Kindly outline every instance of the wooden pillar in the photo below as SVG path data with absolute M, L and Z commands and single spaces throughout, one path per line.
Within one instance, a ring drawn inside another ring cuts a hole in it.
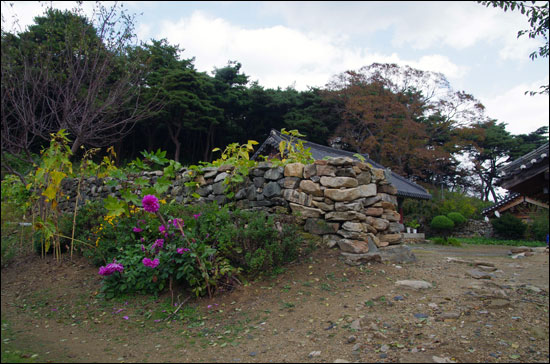
M 403 224 L 404 218 L 403 205 L 404 199 L 402 197 L 398 197 L 397 202 L 398 200 L 398 211 L 400 215 L 400 223 Z

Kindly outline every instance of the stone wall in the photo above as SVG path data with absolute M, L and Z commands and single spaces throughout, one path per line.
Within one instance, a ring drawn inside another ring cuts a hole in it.
M 397 210 L 396 189 L 389 182 L 389 173 L 382 169 L 373 168 L 366 163 L 355 161 L 349 158 L 334 158 L 327 160 L 318 160 L 308 165 L 297 163 L 289 164 L 284 167 L 274 166 L 269 162 L 261 162 L 249 171 L 249 175 L 245 182 L 235 188 L 232 200 L 240 209 L 257 209 L 272 213 L 292 213 L 303 226 L 305 231 L 322 237 L 323 241 L 330 247 L 337 245 L 344 253 L 361 254 L 376 250 L 381 247 L 399 244 L 404 226 L 399 223 L 400 216 Z M 186 169 L 180 170 L 166 193 L 166 199 L 175 199 L 178 203 L 189 204 L 217 201 L 218 205 L 230 202 L 227 197 L 225 180 L 234 168 L 231 164 L 219 167 L 206 167 L 197 175 Z M 81 188 L 82 201 L 102 199 L 110 195 L 119 197 L 123 185 L 107 186 L 108 179 L 87 178 L 83 182 Z M 63 182 L 64 193 L 69 197 L 59 205 L 61 209 L 67 211 L 73 211 L 77 185 L 77 180 L 67 180 Z M 138 177 L 148 179 L 152 186 L 162 174 L 161 170 L 128 176 L 128 182 L 132 183 Z M 197 189 L 184 185 L 192 180 L 198 183 Z
M 458 237 L 468 238 L 475 237 L 483 237 L 488 238 L 493 237 L 493 228 L 490 222 L 469 219 L 464 225 L 460 227 L 455 229 L 452 233 L 453 236 Z

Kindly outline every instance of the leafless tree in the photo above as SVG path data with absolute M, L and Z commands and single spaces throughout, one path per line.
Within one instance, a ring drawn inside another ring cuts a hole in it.
M 18 34 L 2 31 L 2 112 L 2 152 L 21 153 L 30 158 L 30 149 L 37 139 L 49 140 L 49 134 L 60 129 L 68 130 L 73 141 L 71 149 L 74 154 L 81 145 L 93 147 L 104 147 L 119 141 L 132 130 L 135 122 L 146 118 L 160 109 L 162 104 L 145 82 L 148 66 L 142 52 L 135 52 L 134 15 L 128 15 L 121 5 L 115 4 L 107 8 L 98 2 L 90 18 L 83 15 L 82 4 L 70 12 L 48 9 L 41 18 L 34 18 L 37 24 Z M 150 94 L 143 98 L 144 93 Z

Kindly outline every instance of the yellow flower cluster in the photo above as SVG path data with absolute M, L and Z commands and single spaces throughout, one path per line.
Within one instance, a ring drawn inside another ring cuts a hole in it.
M 97 227 L 92 228 L 92 233 L 97 236 L 95 243 L 96 247 L 99 245 L 99 242 L 101 238 L 101 234 L 103 229 L 104 229 L 104 224 L 102 223 Z M 112 226 L 115 226 L 116 221 L 117 223 L 117 218 L 114 216 L 104 216 L 103 220 Z

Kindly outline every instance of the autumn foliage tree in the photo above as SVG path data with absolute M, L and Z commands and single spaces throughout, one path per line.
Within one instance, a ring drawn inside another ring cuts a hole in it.
M 388 167 L 401 175 L 423 181 L 430 184 L 457 183 L 457 161 L 454 154 L 459 151 L 456 147 L 457 129 L 483 119 L 483 106 L 472 96 L 466 93 L 453 91 L 448 82 L 442 74 L 417 70 L 407 66 L 401 67 L 394 64 L 374 64 L 355 71 L 348 71 L 338 75 L 327 85 L 327 97 L 338 100 L 341 122 L 334 134 L 333 141 L 339 140 L 347 147 L 362 153 L 368 153 L 371 159 Z

